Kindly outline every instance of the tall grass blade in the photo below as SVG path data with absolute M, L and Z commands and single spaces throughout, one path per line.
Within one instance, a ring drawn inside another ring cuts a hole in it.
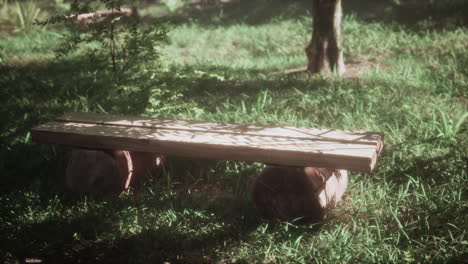
M 25 21 L 24 14 L 24 10 L 20 2 L 16 2 L 16 11 L 18 19 L 19 19 L 20 26 L 23 30 L 25 27 Z
M 468 112 L 465 112 L 459 119 L 456 123 L 454 127 L 454 130 L 455 134 L 458 134 L 462 128 L 462 125 L 464 121 L 468 116 Z

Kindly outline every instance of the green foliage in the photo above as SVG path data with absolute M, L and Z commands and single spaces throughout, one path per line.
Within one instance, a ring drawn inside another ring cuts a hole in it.
M 434 107 L 440 115 L 440 122 L 434 113 L 434 123 L 439 133 L 437 136 L 456 141 L 458 137 L 461 133 L 466 133 L 467 128 L 466 123 L 463 123 L 468 116 L 468 112 L 466 112 L 461 116 L 460 116 L 458 120 L 448 119 L 447 116 L 448 116 L 441 108 L 434 104 Z
M 69 26 L 69 34 L 65 37 L 63 42 L 56 51 L 59 56 L 66 56 L 78 50 L 86 55 L 92 65 L 96 65 L 102 69 L 107 69 L 112 72 L 114 81 L 117 84 L 127 81 L 131 75 L 143 70 L 142 65 L 155 65 L 159 55 L 156 48 L 167 42 L 167 29 L 165 25 L 161 24 L 154 24 L 143 28 L 137 19 L 128 18 L 121 10 L 122 1 L 112 0 L 102 0 L 100 1 L 76 1 L 72 4 L 70 13 L 66 16 L 55 16 L 46 21 L 42 22 L 43 25 L 61 21 Z M 105 5 L 106 9 L 116 13 L 99 17 L 97 15 L 84 25 L 77 24 L 75 20 L 81 14 L 93 12 L 93 6 L 99 6 L 99 4 Z
M 20 28 L 27 31 L 31 29 L 35 20 L 37 19 L 39 15 L 41 10 L 36 6 L 34 1 L 28 1 L 24 2 L 16 2 L 16 11 L 18 22 L 20 26 Z

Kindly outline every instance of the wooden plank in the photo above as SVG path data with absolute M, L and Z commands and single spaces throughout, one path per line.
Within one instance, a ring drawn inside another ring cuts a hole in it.
M 290 138 L 295 138 L 307 140 L 313 139 L 318 140 L 365 144 L 380 146 L 383 140 L 383 134 L 376 132 L 355 131 L 293 127 L 289 126 L 277 127 L 232 124 L 226 123 L 219 123 L 200 121 L 154 119 L 130 116 L 110 115 L 106 115 L 91 113 L 80 113 L 72 112 L 58 118 L 57 121 L 70 122 L 126 126 L 151 128 L 158 129 L 169 129 L 193 131 L 225 133 L 258 136 L 266 136 Z
M 124 125 L 117 125 L 69 122 L 51 122 L 32 129 L 32 136 L 35 141 L 92 148 L 119 149 L 154 152 L 170 155 L 175 155 L 200 158 L 210 158 L 231 160 L 254 161 L 283 165 L 310 166 L 345 169 L 368 172 L 373 169 L 378 155 L 376 145 L 363 143 L 356 140 L 351 143 L 347 142 L 327 141 L 322 138 L 320 140 L 299 138 L 258 135 L 246 135 L 239 133 L 220 133 L 216 131 L 190 131 L 171 128 L 160 128 Z

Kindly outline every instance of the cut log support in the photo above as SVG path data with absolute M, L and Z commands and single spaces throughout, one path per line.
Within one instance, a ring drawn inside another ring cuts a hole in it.
M 106 194 L 120 194 L 130 187 L 144 178 L 147 174 L 156 175 L 161 166 L 161 163 L 164 158 L 153 153 L 139 152 L 135 152 L 123 150 L 100 150 L 74 149 L 70 156 L 65 175 L 65 184 L 70 190 L 81 193 Z
M 31 130 L 33 140 L 44 143 L 61 144 L 96 149 L 122 149 L 134 151 L 153 152 L 169 155 L 227 160 L 254 161 L 280 165 L 344 169 L 367 172 L 372 171 L 376 163 L 378 155 L 383 148 L 383 134 L 371 132 L 289 127 L 274 127 L 242 125 L 196 121 L 164 120 L 127 116 L 105 115 L 89 113 L 69 113 L 53 121 L 39 126 Z
M 259 213 L 266 218 L 275 218 L 285 220 L 292 220 L 300 218 L 305 221 L 310 222 L 319 222 L 326 218 L 328 213 L 342 198 L 345 192 L 348 182 L 348 173 L 344 170 L 339 170 L 308 167 L 267 167 L 257 178 L 252 189 L 252 199 Z

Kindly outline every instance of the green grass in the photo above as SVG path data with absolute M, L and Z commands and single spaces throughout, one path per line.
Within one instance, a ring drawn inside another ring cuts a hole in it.
M 0 117 L 0 169 L 2 176 L 0 200 L 0 257 L 7 263 L 36 257 L 47 263 L 101 262 L 106 263 L 233 263 L 464 263 L 468 255 L 468 162 L 467 143 L 468 31 L 458 11 L 465 3 L 455 1 L 440 12 L 451 12 L 452 20 L 437 13 L 436 4 L 426 6 L 421 10 L 432 16 L 432 20 L 416 12 L 409 22 L 399 19 L 405 11 L 403 7 L 417 5 L 419 1 L 401 1 L 401 6 L 380 1 L 376 11 L 371 2 L 362 8 L 352 1 L 345 4 L 344 33 L 345 60 L 349 68 L 369 65 L 358 78 L 312 77 L 304 73 L 273 74 L 278 71 L 306 65 L 304 49 L 309 39 L 311 21 L 305 1 L 241 1 L 224 7 L 190 8 L 180 10 L 165 18 L 173 23 L 170 33 L 172 43 L 160 49 L 162 56 L 159 67 L 150 65 L 129 85 L 122 87 L 111 84 L 111 76 L 89 63 L 84 55 L 56 59 L 52 54 L 62 32 L 59 28 L 21 33 L 3 33 L 0 42 Z M 71 194 L 64 188 L 63 173 L 69 148 L 32 143 L 27 130 L 66 111 L 86 111 L 135 114 L 147 116 L 247 123 L 381 131 L 385 133 L 385 147 L 375 171 L 369 174 L 353 173 L 345 198 L 323 225 L 300 225 L 294 222 L 267 221 L 259 218 L 250 199 L 250 186 L 264 165 L 256 163 L 170 158 L 161 178 L 150 178 L 121 197 L 100 198 Z

